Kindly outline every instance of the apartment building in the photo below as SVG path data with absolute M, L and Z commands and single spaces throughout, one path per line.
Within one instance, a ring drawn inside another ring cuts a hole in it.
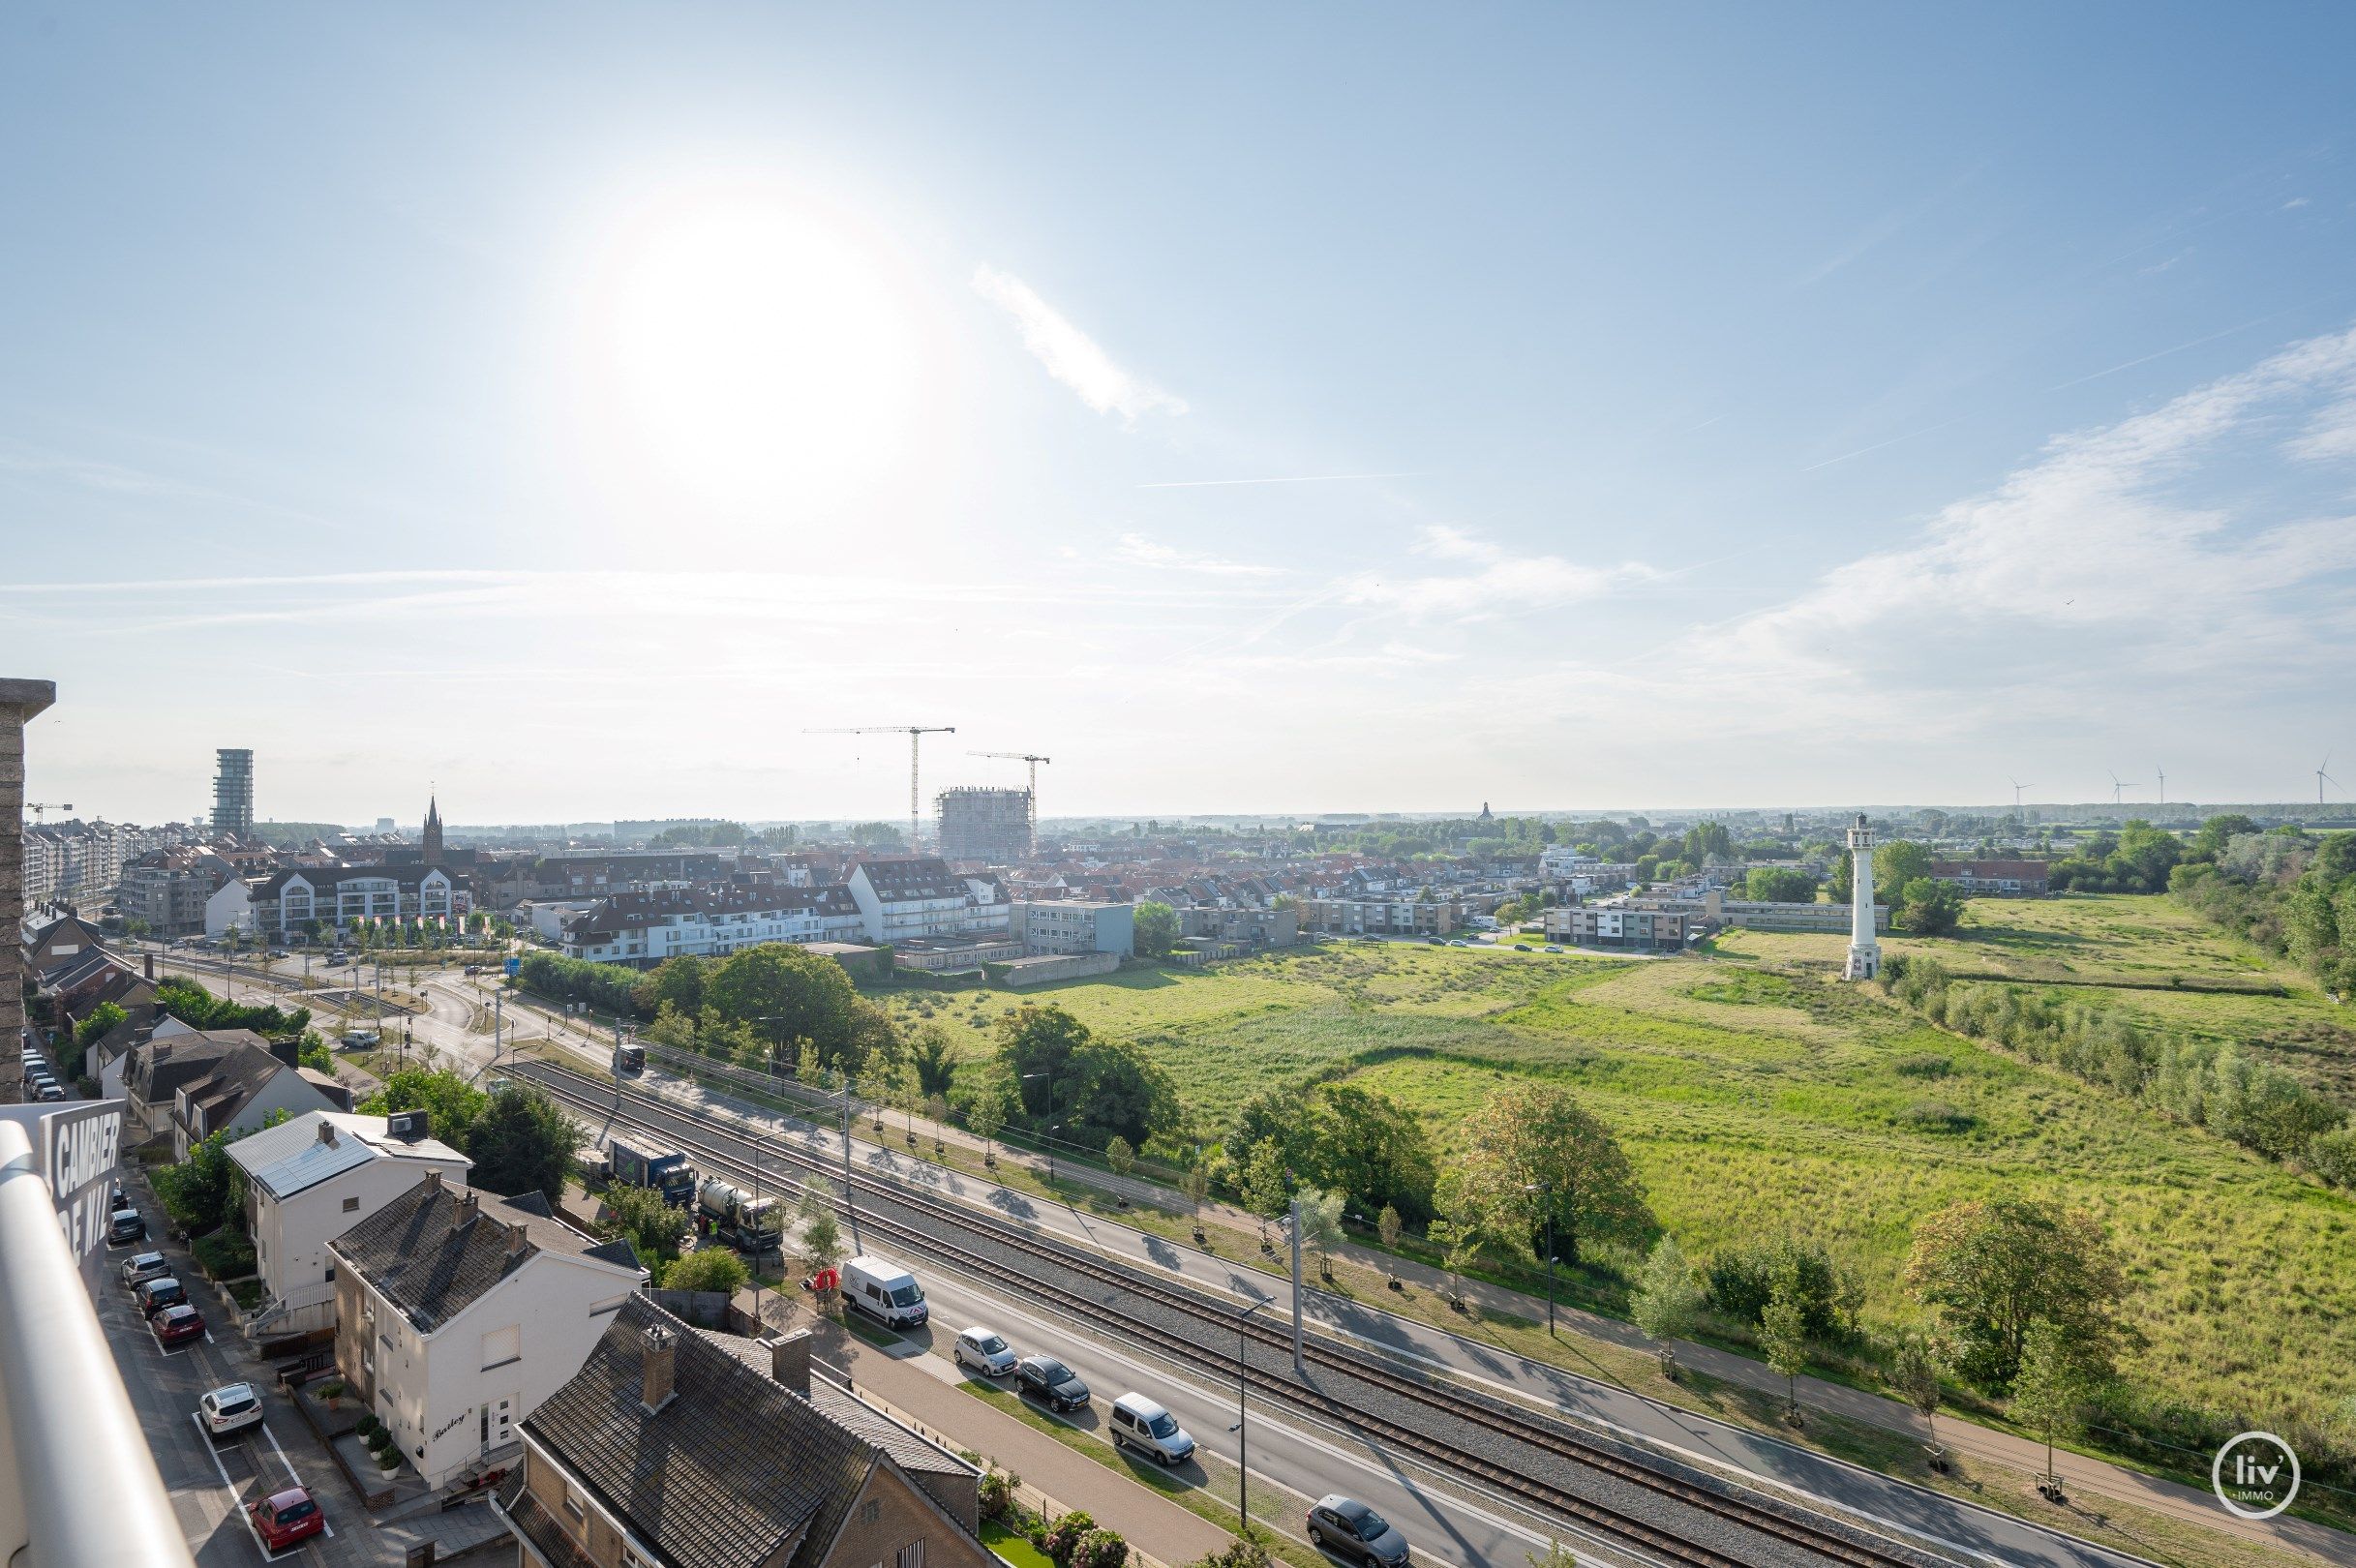
M 1995 859 L 1991 860 L 1933 861 L 1931 877 L 1954 886 L 1967 896 L 2041 897 L 2049 893 L 2048 861 L 2024 859 Z
M 336 1365 L 356 1399 L 393 1430 L 404 1458 L 434 1488 L 515 1450 L 519 1425 L 576 1374 L 645 1275 L 627 1241 L 601 1242 L 559 1221 L 538 1192 L 505 1199 L 453 1187 L 431 1167 L 421 1181 L 328 1244 L 336 1301 Z
M 561 925 L 559 941 L 566 956 L 649 968 L 672 956 L 721 956 L 762 943 L 787 943 L 803 946 L 856 940 L 865 934 L 866 921 L 847 888 L 818 888 L 719 886 L 610 895 Z
M 1323 897 L 1305 900 L 1300 911 L 1302 927 L 1317 934 L 1350 936 L 1358 935 L 1445 937 L 1464 927 L 1465 907 L 1454 901 L 1409 897 Z
M 614 1316 L 577 1374 L 523 1421 L 523 1463 L 493 1498 L 521 1544 L 521 1562 L 536 1568 L 999 1568 L 979 1535 L 979 1472 L 946 1449 L 864 1404 L 839 1385 L 810 1378 L 807 1331 L 768 1342 L 697 1330 L 642 1296 L 632 1296 Z
M 1299 939 L 1300 910 L 1289 908 L 1188 908 L 1177 911 L 1181 938 L 1254 949 L 1293 946 Z
M 471 1162 L 462 1153 L 429 1136 L 428 1113 L 417 1109 L 388 1117 L 327 1110 L 306 1113 L 230 1143 L 225 1152 L 247 1177 L 247 1220 L 266 1298 L 252 1330 L 281 1335 L 328 1328 L 334 1322 L 334 1268 L 327 1245 L 423 1181 L 430 1169 L 452 1187 L 464 1187 Z
M 959 876 L 938 855 L 862 859 L 850 865 L 843 883 L 862 916 L 867 941 L 897 945 L 916 938 L 941 942 L 1011 940 L 1012 905 L 1002 885 L 989 876 Z
M 1550 942 L 1593 949 L 1653 952 L 1678 952 L 1705 928 L 1699 916 L 1677 911 L 1633 908 L 1615 904 L 1566 906 L 1547 911 L 1544 917 L 1545 933 Z
M 1033 800 L 1029 789 L 956 788 L 942 792 L 937 799 L 940 854 L 945 860 L 1009 867 L 1027 859 L 1032 852 L 1034 830 Z
M 357 920 L 458 920 L 473 907 L 462 876 L 444 866 L 409 865 L 305 866 L 276 871 L 250 891 L 251 909 L 258 929 L 281 941 L 302 932 L 315 920 L 332 932 L 348 929 Z
M 123 869 L 116 905 L 126 920 L 138 920 L 148 935 L 167 938 L 198 934 L 206 931 L 206 904 L 216 890 L 233 876 L 228 863 L 199 848 L 177 847 L 141 854 Z
M 1104 953 L 1126 956 L 1134 952 L 1134 905 L 1127 903 L 1072 899 L 1012 901 L 1012 933 L 1026 956 Z

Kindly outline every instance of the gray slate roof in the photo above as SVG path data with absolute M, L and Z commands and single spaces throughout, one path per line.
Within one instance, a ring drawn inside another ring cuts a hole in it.
M 846 1510 L 885 1453 L 880 1445 L 822 1411 L 639 1294 L 621 1308 L 579 1373 L 527 1418 L 523 1428 L 605 1505 L 680 1568 L 757 1568 L 790 1546 L 796 1568 L 814 1563 L 835 1537 Z M 641 1406 L 645 1333 L 657 1324 L 675 1335 L 674 1398 L 650 1416 Z
M 541 1251 L 591 1258 L 635 1270 L 639 1265 L 627 1243 L 599 1243 L 556 1220 L 545 1199 L 534 1191 L 515 1200 L 448 1186 L 430 1173 L 428 1178 L 331 1243 L 330 1249 L 404 1312 L 418 1330 L 430 1333 L 455 1316 Z

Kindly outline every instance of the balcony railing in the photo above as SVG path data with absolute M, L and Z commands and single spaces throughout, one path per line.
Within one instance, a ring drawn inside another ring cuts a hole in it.
M 194 1567 L 149 1446 L 120 1377 L 59 1221 L 59 1213 L 24 1126 L 0 1120 L 0 1559 L 33 1568 L 109 1563 Z

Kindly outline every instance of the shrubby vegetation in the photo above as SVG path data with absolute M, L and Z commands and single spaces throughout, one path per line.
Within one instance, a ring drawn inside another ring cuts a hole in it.
M 486 1094 L 451 1071 L 411 1069 L 395 1073 L 378 1093 L 362 1101 L 356 1108 L 373 1115 L 424 1107 L 429 1113 L 429 1134 L 466 1154 L 472 1162 L 469 1185 L 505 1196 L 536 1190 L 553 1200 L 560 1198 L 581 1138 L 578 1129 L 542 1090 L 511 1082 Z
M 2185 855 L 2184 840 L 2140 819 L 2128 820 L 2119 835 L 2099 834 L 2072 855 L 2048 862 L 2049 886 L 2056 890 L 2141 893 L 2158 892 L 2167 889 L 2171 872 Z
M 2260 834 L 2246 818 L 2225 817 L 2205 824 L 2194 845 L 2203 858 L 2175 868 L 2167 882 L 2169 891 L 2182 903 L 2271 954 L 2288 957 L 2329 990 L 2342 994 L 2356 992 L 2356 833 L 2307 834 L 2292 827 Z
M 194 980 L 171 977 L 156 982 L 156 1001 L 161 1010 L 197 1030 L 244 1029 L 273 1040 L 296 1038 L 308 1027 L 313 1013 L 307 1009 L 284 1010 L 273 1005 L 236 1003 L 216 997 Z
M 2233 1044 L 2145 1029 L 2117 1011 L 2080 1000 L 2065 1001 L 2056 990 L 2013 982 L 1955 980 L 1933 959 L 1891 957 L 1882 979 L 1897 998 L 1940 1024 L 1971 1037 L 1991 1040 L 2019 1052 L 2276 1159 L 2305 1163 L 2332 1181 L 2346 1182 L 2354 1140 L 2341 1133 L 2346 1112 L 2285 1070 L 2252 1059 Z

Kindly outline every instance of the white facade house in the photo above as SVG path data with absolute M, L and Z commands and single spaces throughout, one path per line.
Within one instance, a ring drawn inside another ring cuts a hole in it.
M 203 907 L 203 921 L 205 936 L 218 939 L 231 930 L 250 932 L 257 930 L 257 920 L 253 899 L 253 885 L 241 878 L 230 877 L 208 896 Z
M 424 1179 L 328 1245 L 336 1268 L 337 1365 L 356 1398 L 390 1427 L 405 1461 L 436 1489 L 488 1463 L 512 1462 L 521 1421 L 573 1377 L 646 1275 L 626 1241 L 600 1242 L 559 1221 L 538 1193 L 509 1200 L 449 1186 L 430 1168 Z
M 334 1266 L 327 1245 L 418 1184 L 431 1168 L 452 1187 L 463 1187 L 471 1163 L 462 1153 L 427 1135 L 425 1112 L 408 1112 L 397 1117 L 313 1111 L 227 1145 L 227 1154 L 248 1176 L 248 1222 L 267 1301 L 248 1326 L 250 1333 L 296 1333 L 331 1327 L 334 1320 Z
M 850 868 L 844 884 L 861 915 L 867 941 L 891 945 L 917 939 L 952 942 L 1010 936 L 1012 904 L 994 878 L 959 876 L 940 857 L 897 857 L 858 861 Z
M 347 929 L 357 920 L 457 920 L 471 908 L 469 895 L 457 877 L 445 867 L 405 864 L 342 867 L 304 867 L 278 872 L 262 882 L 251 894 L 259 928 L 276 939 L 302 931 L 313 920 L 332 930 Z
M 272 1115 L 283 1110 L 290 1117 L 319 1110 L 349 1110 L 350 1092 L 329 1075 L 305 1070 L 287 1059 L 295 1053 L 291 1042 L 273 1045 L 240 1044 L 224 1054 L 203 1076 L 182 1083 L 173 1090 L 171 1120 L 177 1159 L 185 1161 L 194 1147 L 218 1132 L 248 1133 L 264 1129 Z
M 562 927 L 561 946 L 565 956 L 649 968 L 674 956 L 718 956 L 769 942 L 806 945 L 856 940 L 865 931 L 863 918 L 848 892 L 841 888 L 699 888 L 616 894 L 574 917 Z

